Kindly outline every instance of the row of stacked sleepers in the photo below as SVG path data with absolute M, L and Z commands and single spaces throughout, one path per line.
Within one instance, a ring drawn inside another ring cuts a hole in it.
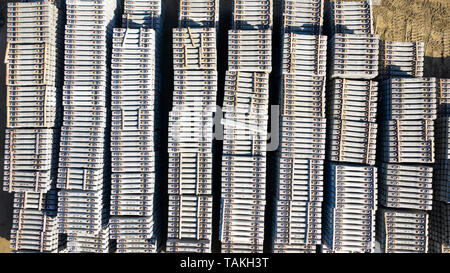
M 217 45 L 219 0 L 180 0 L 178 27 L 172 30 L 173 40 L 173 62 L 174 78 L 173 105 L 169 115 L 169 126 L 168 149 L 169 162 L 168 171 L 168 224 L 166 248 L 167 252 L 195 252 L 200 253 L 211 252 L 212 228 L 213 134 L 213 124 L 216 102 L 218 84 L 217 61 Z
M 342 1 L 332 1 L 326 6 L 325 19 L 329 35 L 328 52 L 328 58 L 327 107 L 327 138 L 323 209 L 322 214 L 322 242 L 326 251 L 335 252 L 375 252 L 375 214 L 377 207 L 377 168 L 375 164 L 377 129 L 376 116 L 378 92 L 378 84 L 373 80 L 378 74 L 378 38 L 373 32 L 372 8 L 369 1 L 346 2 Z
M 56 180 L 58 160 L 58 146 L 60 118 L 58 101 L 61 95 L 62 81 L 62 74 L 63 30 L 60 26 L 64 26 L 63 7 L 50 1 L 32 1 L 25 3 L 8 3 L 7 8 L 8 15 L 7 22 L 7 47 L 5 55 L 6 73 L 7 112 L 5 138 L 4 178 L 3 191 L 14 192 L 13 214 L 10 244 L 13 252 L 58 252 L 58 226 Z
M 432 78 L 423 78 L 424 56 L 424 42 L 402 42 L 380 41 L 379 77 L 380 83 L 379 108 L 378 112 L 379 128 L 378 153 L 377 164 L 379 168 L 379 193 L 378 202 L 380 207 L 376 217 L 376 236 L 382 251 L 386 253 L 405 252 L 428 252 L 429 239 L 428 230 L 430 223 L 429 213 L 431 209 L 433 192 L 432 186 L 435 139 L 436 99 L 436 80 Z
M 235 0 L 231 2 L 232 8 L 231 28 L 228 32 L 228 66 L 225 76 L 225 85 L 223 105 L 223 116 L 222 123 L 224 127 L 221 182 L 220 235 L 221 253 L 259 253 L 263 251 L 265 205 L 266 207 L 266 158 L 269 88 L 269 74 L 272 69 L 272 26 L 273 0 Z
M 433 189 L 432 188 L 435 136 L 436 102 L 436 79 L 432 78 L 415 77 L 411 76 L 407 77 L 390 77 L 381 81 L 381 90 L 379 116 L 380 121 L 379 148 L 379 157 L 377 163 L 379 167 L 379 200 L 380 208 L 377 214 L 377 239 L 380 243 L 382 251 L 387 253 L 404 252 L 427 252 L 429 232 L 429 212 L 432 208 Z M 401 51 L 405 44 L 394 43 L 391 49 Z
M 124 11 L 121 28 L 114 28 L 112 45 L 111 84 L 111 169 L 110 238 L 116 242 L 116 252 L 121 253 L 131 253 L 135 252 L 156 253 L 161 246 L 161 214 L 160 157 L 159 121 L 161 118 L 159 105 L 162 79 L 160 68 L 161 59 L 160 46 L 162 42 L 162 25 L 164 13 L 164 7 L 161 0 L 124 1 Z
M 430 212 L 432 208 L 433 189 L 432 184 L 434 173 L 436 134 L 436 92 L 437 83 L 435 78 L 423 78 L 424 54 L 424 42 L 402 42 L 380 41 L 379 75 L 380 89 L 378 117 L 379 125 L 378 153 L 377 162 L 379 170 L 379 195 L 378 200 L 379 208 L 376 218 L 376 236 L 381 248 L 381 252 L 390 253 L 420 253 L 429 252 L 429 242 Z
M 76 252 L 153 252 L 157 252 L 160 224 L 158 190 L 158 128 L 157 104 L 160 87 L 159 55 L 160 32 L 163 9 L 161 1 L 125 1 L 123 28 L 114 28 L 121 2 L 114 0 L 89 1 L 83 0 L 35 1 L 8 4 L 8 49 L 7 53 L 8 77 L 8 123 L 5 162 L 5 177 L 4 190 L 16 193 L 11 245 L 13 251 Z M 65 10 L 67 15 L 66 23 L 62 15 Z
M 448 176 L 446 172 L 446 162 L 448 143 L 448 132 L 445 121 L 446 81 L 423 77 L 424 53 L 424 44 L 420 42 L 401 42 L 379 41 L 372 33 L 372 15 L 370 1 L 357 1 L 351 2 L 331 1 L 326 18 L 331 36 L 329 50 L 329 81 L 327 91 L 327 115 L 328 119 L 327 138 L 327 157 L 328 163 L 326 179 L 322 239 L 327 250 L 334 252 L 374 252 L 376 239 L 382 252 L 390 253 L 401 252 L 445 252 L 448 248 L 448 210 L 445 205 L 447 201 Z M 439 112 L 435 99 L 441 97 Z M 353 164 L 339 164 L 334 162 L 348 162 Z M 435 163 L 435 157 L 441 160 Z
M 110 203 L 110 171 L 108 167 L 110 161 L 109 142 L 110 129 L 108 125 L 110 119 L 109 106 L 111 98 L 110 66 L 111 60 L 111 41 L 120 3 L 116 0 L 101 0 L 97 1 L 75 0 L 66 0 L 67 19 L 65 29 L 64 82 L 62 103 L 64 110 L 61 130 L 59 163 L 57 184 L 58 192 L 58 208 L 59 232 L 66 237 L 67 242 L 63 252 L 110 252 L 109 227 L 108 223 Z
M 437 118 L 435 121 L 435 160 L 433 172 L 433 194 L 432 209 L 430 213 L 429 240 L 429 252 L 436 253 L 450 253 L 450 165 L 450 113 L 449 109 L 450 101 L 450 79 L 440 79 L 436 81 L 437 87 L 437 93 L 436 97 L 437 101 Z
M 280 133 L 279 148 L 276 153 L 276 159 L 275 192 L 273 202 L 272 251 L 276 253 L 313 253 L 317 251 L 317 246 L 321 244 L 322 211 L 326 131 L 325 88 L 327 41 L 327 37 L 323 35 L 323 20 L 324 0 L 302 0 L 296 1 L 282 0 L 281 56 L 280 95 L 279 99 L 280 111 L 279 123 Z

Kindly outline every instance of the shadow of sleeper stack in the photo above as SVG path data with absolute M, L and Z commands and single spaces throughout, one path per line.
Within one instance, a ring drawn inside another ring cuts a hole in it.
M 330 1 L 327 7 L 325 19 L 330 36 L 328 47 L 329 57 L 327 99 L 327 131 L 326 164 L 324 194 L 322 240 L 325 251 L 336 252 L 375 252 L 375 213 L 377 206 L 377 167 L 375 167 L 377 130 L 376 118 L 378 95 L 378 83 L 373 80 L 378 74 L 378 36 L 373 34 L 373 22 L 371 1 Z
M 67 17 L 65 41 L 66 52 L 65 57 L 65 75 L 63 103 L 64 108 L 63 123 L 61 131 L 59 167 L 58 172 L 58 204 L 59 232 L 67 238 L 67 246 L 62 252 L 96 252 L 101 253 L 110 252 L 108 216 L 109 218 L 110 172 L 108 167 L 110 159 L 110 154 L 108 150 L 109 142 L 108 110 L 110 98 L 110 68 L 111 40 L 119 6 L 118 1 L 114 0 L 84 1 L 76 0 L 66 0 Z

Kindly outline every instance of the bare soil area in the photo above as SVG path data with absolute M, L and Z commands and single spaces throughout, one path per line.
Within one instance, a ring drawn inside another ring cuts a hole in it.
M 379 5 L 374 6 L 373 12 L 375 32 L 379 35 L 381 40 L 400 41 L 421 41 L 425 43 L 425 63 L 424 72 L 425 76 L 429 76 L 446 78 L 450 78 L 450 1 L 446 0 L 381 0 Z
M 3 174 L 4 142 L 6 114 L 6 89 L 5 85 L 6 77 L 6 67 L 4 63 L 4 57 L 6 45 L 6 8 L 0 12 L 0 16 L 2 16 L 5 21 L 5 25 L 0 28 L 0 253 L 10 252 L 9 244 L 10 232 L 12 222 L 13 202 L 13 195 L 3 191 Z M 0 8 L 6 1 L 4 0 L 0 0 Z M 11 2 L 10 0 L 6 2 Z
M 10 251 L 9 242 L 8 240 L 4 238 L 0 238 L 0 253 L 9 253 Z

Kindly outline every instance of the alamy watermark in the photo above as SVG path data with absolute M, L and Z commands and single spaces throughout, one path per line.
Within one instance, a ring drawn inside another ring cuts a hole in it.
M 170 112 L 173 117 L 169 130 L 174 141 L 179 142 L 189 142 L 206 141 L 210 139 L 223 140 L 233 134 L 238 133 L 240 139 L 257 139 L 266 141 L 266 151 L 274 151 L 278 149 L 279 143 L 279 125 L 280 109 L 279 105 L 271 105 L 269 113 L 262 111 L 252 111 L 243 107 L 228 107 L 224 108 L 217 106 L 213 109 L 201 106 L 184 106 L 175 108 Z M 269 115 L 270 117 L 270 127 L 269 124 Z

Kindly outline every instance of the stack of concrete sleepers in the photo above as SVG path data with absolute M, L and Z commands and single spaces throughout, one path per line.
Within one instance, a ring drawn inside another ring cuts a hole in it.
M 384 163 L 380 165 L 379 172 L 379 200 L 382 205 L 392 208 L 399 208 L 423 210 L 431 210 L 433 192 L 432 187 L 433 167 L 421 166 Z
M 232 29 L 228 31 L 228 69 L 226 73 L 224 103 L 223 107 L 224 117 L 222 121 L 224 132 L 222 163 L 222 179 L 220 237 L 222 253 L 233 253 L 246 252 L 259 253 L 263 251 L 266 180 L 266 153 L 269 89 L 269 75 L 271 71 L 272 19 L 272 1 L 233 0 Z
M 331 78 L 366 79 L 375 79 L 378 75 L 378 67 L 379 41 L 378 36 L 373 34 L 373 26 L 371 1 L 344 1 L 336 0 L 330 2 L 327 10 L 326 20 L 330 37 L 329 42 L 329 55 L 330 61 L 329 70 Z
M 373 15 L 371 3 L 371 0 L 350 1 L 335 0 L 331 0 L 329 5 L 325 12 L 325 21 L 328 26 L 328 30 L 331 35 L 338 34 L 370 34 L 374 33 L 373 26 Z
M 197 28 L 201 27 L 212 28 L 218 26 L 219 14 L 219 1 L 215 0 L 180 0 L 179 5 L 179 28 L 185 28 L 190 27 Z
M 231 22 L 233 30 L 243 29 L 250 30 L 255 30 L 259 29 L 261 30 L 272 29 L 273 25 L 273 0 L 237 0 L 232 2 L 232 20 Z
M 107 128 L 110 93 L 110 62 L 107 57 L 111 54 L 111 40 L 119 1 L 113 0 L 87 1 L 80 0 L 66 0 L 67 17 L 65 41 L 65 75 L 63 103 L 64 108 L 63 123 L 61 131 L 59 165 L 57 187 L 61 189 L 58 193 L 59 232 L 67 236 L 67 245 L 66 252 L 109 252 L 109 233 L 108 218 L 110 185 L 109 184 L 110 173 L 107 167 L 109 163 L 108 138 L 109 132 Z
M 224 143 L 222 161 L 221 235 L 222 252 L 262 252 L 262 243 L 264 235 L 264 226 L 266 163 L 266 134 L 268 103 L 268 73 L 233 71 L 227 71 L 224 102 Z
M 276 194 L 273 205 L 274 220 L 272 230 L 272 251 L 278 253 L 297 252 L 315 252 L 321 241 L 321 210 L 323 198 L 323 173 L 325 154 L 326 121 L 325 116 L 325 89 L 327 37 L 321 35 L 323 1 L 309 0 L 303 0 L 291 1 L 287 0 L 282 2 L 283 10 L 282 47 L 281 95 L 279 104 L 281 105 L 280 121 L 280 145 L 277 152 L 276 167 Z
M 379 240 L 382 250 L 391 253 L 401 252 L 402 253 L 409 253 L 426 252 L 427 248 L 428 234 L 429 216 L 427 212 L 418 210 L 395 210 L 382 207 L 377 211 L 377 240 Z
M 282 27 L 285 33 L 301 33 L 315 35 L 323 33 L 323 24 L 324 0 L 282 0 Z
M 124 10 L 122 17 L 122 27 L 127 28 L 136 29 L 141 28 L 160 29 L 164 20 L 165 10 L 161 0 L 123 0 L 124 6 L 123 8 Z
M 380 243 L 382 251 L 387 253 L 398 252 L 428 252 L 428 213 L 432 208 L 433 189 L 432 188 L 433 166 L 435 155 L 435 121 L 437 113 L 436 106 L 436 78 L 414 78 L 407 76 L 403 78 L 390 78 L 383 81 L 381 87 L 380 107 L 379 162 L 380 169 L 379 176 L 379 203 L 382 207 L 377 216 L 377 239 Z M 416 238 L 410 234 L 420 234 L 422 235 Z
M 329 41 L 329 51 L 331 62 L 328 75 L 329 79 L 327 91 L 327 131 L 326 164 L 324 193 L 322 241 L 326 248 L 332 252 L 375 252 L 375 213 L 377 206 L 377 168 L 375 167 L 377 126 L 376 118 L 378 95 L 378 83 L 372 80 L 378 75 L 378 37 L 372 33 L 372 21 L 370 1 L 330 1 L 326 11 L 326 19 L 331 37 Z
M 14 193 L 14 200 L 13 223 L 11 231 L 11 249 L 15 252 L 56 252 L 58 248 L 58 237 L 55 194 L 59 129 L 59 116 L 57 112 L 61 95 L 61 59 L 63 47 L 62 37 L 63 31 L 60 26 L 64 23 L 63 8 L 60 3 L 49 1 L 30 1 L 26 3 L 7 3 L 7 48 L 5 56 L 6 69 L 7 114 L 5 142 L 4 177 L 3 190 Z
M 375 244 L 375 214 L 377 206 L 376 202 L 377 190 L 377 168 L 369 165 L 341 163 L 328 162 L 326 168 L 326 180 L 324 188 L 323 221 L 322 241 L 327 248 L 332 252 L 374 252 Z
M 159 246 L 161 221 L 160 214 L 159 157 L 159 137 L 158 133 L 159 109 L 159 99 L 161 91 L 160 53 L 161 37 L 161 13 L 163 9 L 161 0 L 148 2 L 125 3 L 125 12 L 132 10 L 137 14 L 154 8 L 153 19 L 143 22 L 136 20 L 125 28 L 115 28 L 113 36 L 111 99 L 112 120 L 111 135 L 111 162 L 112 166 L 111 183 L 110 238 L 116 241 L 117 252 L 156 252 Z
M 376 118 L 378 91 L 378 82 L 370 81 L 339 79 L 333 79 L 328 86 L 327 103 L 328 130 L 327 143 L 327 159 L 332 161 L 371 165 L 375 165 L 377 127 Z
M 380 54 L 379 73 L 381 78 L 398 77 L 423 77 L 425 47 L 423 42 L 402 42 L 380 41 Z
M 330 57 L 330 65 L 329 70 L 332 78 L 365 79 L 375 79 L 378 75 L 378 65 L 379 41 L 377 35 L 369 34 L 351 34 L 335 33 L 330 39 L 329 51 L 331 52 Z
M 429 246 L 430 252 L 439 253 L 450 253 L 450 149 L 450 113 L 449 109 L 450 101 L 450 79 L 439 79 L 437 85 L 437 119 L 435 123 L 435 158 L 433 182 L 433 207 L 430 216 L 430 235 Z
M 217 84 L 217 35 L 218 9 L 219 1 L 211 1 L 181 0 L 179 28 L 173 29 L 173 54 L 174 80 L 173 107 L 169 114 L 169 133 L 168 146 L 169 158 L 168 191 L 169 204 L 168 219 L 168 231 L 166 247 L 166 252 L 211 252 L 212 221 L 213 135 L 213 121 L 216 108 Z
M 11 248 L 16 252 L 56 252 L 58 249 L 58 225 L 56 212 L 57 202 L 55 190 L 51 190 L 45 193 L 25 192 L 16 192 L 14 195 L 14 205 L 13 220 L 11 235 Z
M 307 76 L 324 77 L 326 76 L 326 59 L 327 37 L 319 34 L 315 35 L 293 32 L 283 32 L 282 51 L 282 74 L 291 75 L 295 78 L 300 78 L 301 75 Z

